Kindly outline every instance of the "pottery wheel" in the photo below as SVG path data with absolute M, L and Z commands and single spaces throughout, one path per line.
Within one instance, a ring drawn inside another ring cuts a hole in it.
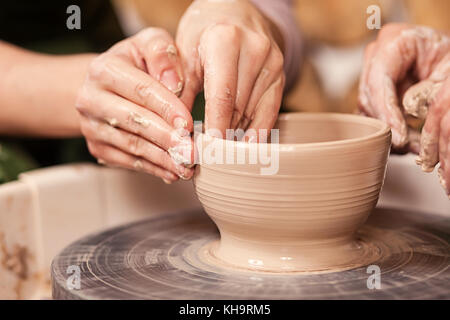
M 169 215 L 150 219 L 115 228 L 86 237 L 70 245 L 54 258 L 52 266 L 52 277 L 53 297 L 57 299 L 450 299 L 450 219 L 408 211 L 385 209 L 376 209 L 358 236 L 375 244 L 381 252 L 381 258 L 372 263 L 380 268 L 380 289 L 368 289 L 367 280 L 372 273 L 368 273 L 367 267 L 332 273 L 306 274 L 299 273 L 281 274 L 235 270 L 209 264 L 200 257 L 199 253 L 204 246 L 218 238 L 218 231 L 204 212 Z M 80 277 L 80 288 L 67 288 L 68 266 L 77 266 Z

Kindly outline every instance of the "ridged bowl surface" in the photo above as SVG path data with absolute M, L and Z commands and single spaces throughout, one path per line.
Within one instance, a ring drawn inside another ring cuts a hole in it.
M 207 213 L 217 225 L 221 235 L 220 241 L 211 245 L 209 249 L 212 257 L 224 263 L 241 268 L 280 272 L 287 271 L 322 271 L 351 268 L 368 263 L 376 256 L 376 250 L 367 243 L 358 240 L 357 230 L 362 226 L 375 206 L 383 183 L 391 140 L 391 132 L 387 125 L 377 120 L 356 115 L 324 113 L 289 113 L 280 115 L 276 125 L 279 130 L 279 144 L 264 144 L 267 156 L 278 153 L 278 169 L 275 174 L 261 174 L 263 168 L 270 172 L 268 163 L 249 163 L 249 155 L 258 144 L 221 140 L 221 148 L 225 155 L 244 153 L 246 157 L 245 163 L 202 163 L 197 166 L 194 182 L 197 195 Z M 199 135 L 196 142 L 204 151 L 219 139 Z M 271 160 L 273 164 L 277 157 L 271 156 Z

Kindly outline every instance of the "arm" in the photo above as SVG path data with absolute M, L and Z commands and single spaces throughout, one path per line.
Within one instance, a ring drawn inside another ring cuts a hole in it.
M 0 93 L 0 135 L 12 135 L 52 137 L 66 137 L 80 135 L 79 117 L 75 108 L 75 102 L 77 93 L 82 84 L 86 74 L 88 65 L 95 56 L 94 54 L 87 54 L 60 56 L 45 55 L 31 52 L 0 41 Z

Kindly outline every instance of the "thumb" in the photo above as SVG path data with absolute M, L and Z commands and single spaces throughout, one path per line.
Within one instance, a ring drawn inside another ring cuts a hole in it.
M 194 102 L 197 95 L 201 90 L 202 84 L 201 86 L 201 82 L 194 77 L 187 75 L 185 81 L 185 85 L 182 92 L 180 96 L 180 99 L 188 109 L 190 111 L 192 111 Z
M 442 82 L 435 82 L 431 80 L 427 79 L 415 84 L 408 89 L 405 93 L 403 97 L 403 106 L 406 113 L 420 119 L 425 119 L 428 113 L 429 106 L 431 105 L 440 89 L 442 85 Z

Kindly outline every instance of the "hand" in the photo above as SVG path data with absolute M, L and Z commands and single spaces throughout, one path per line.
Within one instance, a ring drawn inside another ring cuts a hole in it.
M 193 176 L 193 169 L 186 168 L 182 163 L 189 163 L 192 158 L 193 143 L 189 133 L 193 127 L 193 121 L 189 111 L 177 96 L 182 91 L 183 81 L 181 65 L 174 42 L 169 34 L 163 30 L 149 27 L 134 36 L 118 43 L 109 50 L 95 58 L 90 65 L 86 79 L 79 93 L 76 106 L 81 116 L 81 130 L 86 139 L 90 152 L 97 158 L 99 162 L 145 172 L 161 177 L 168 184 L 181 178 L 188 179 Z
M 450 193 L 450 46 L 450 37 L 426 27 L 413 26 L 401 24 L 392 24 L 384 27 L 380 32 L 376 41 L 368 45 L 365 53 L 364 64 L 359 90 L 359 107 L 362 112 L 368 115 L 385 121 L 391 126 L 393 135 L 393 147 L 398 148 L 408 147 L 419 154 L 417 161 L 424 171 L 432 171 L 436 164 L 440 162 L 439 172 L 442 184 L 449 195 Z M 413 132 L 408 129 L 405 118 L 406 113 L 419 118 L 426 119 L 420 136 L 420 146 L 414 144 L 408 134 L 413 137 Z M 403 108 L 399 103 L 403 95 Z
M 225 138 L 225 129 L 272 129 L 278 115 L 285 81 L 283 69 L 283 55 L 280 49 L 281 43 L 276 28 L 247 0 L 227 1 L 210 1 L 196 0 L 188 9 L 180 22 L 176 39 L 183 65 L 185 84 L 181 98 L 187 107 L 191 108 L 196 94 L 203 89 L 205 94 L 205 130 L 216 129 L 217 134 Z M 255 139 L 254 135 L 245 138 Z

